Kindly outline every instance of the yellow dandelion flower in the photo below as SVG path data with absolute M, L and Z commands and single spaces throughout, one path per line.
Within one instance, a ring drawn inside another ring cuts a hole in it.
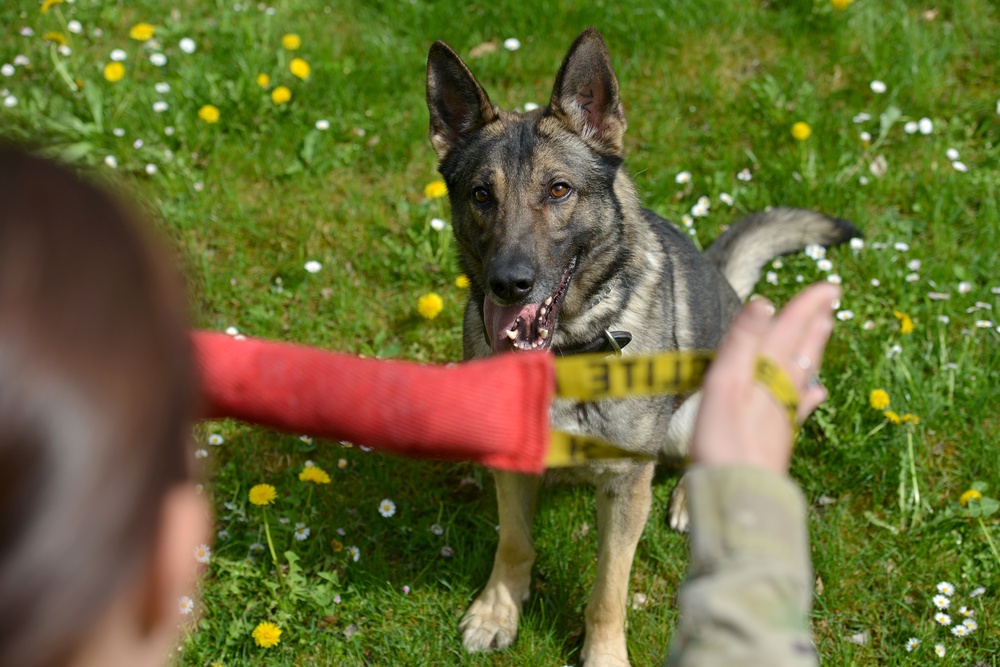
M 465 289 L 470 287 L 470 281 L 468 277 L 464 274 L 458 276 L 455 280 L 455 286 L 461 289 Z
M 443 180 L 436 180 L 427 184 L 424 189 L 424 196 L 429 199 L 435 199 L 443 197 L 447 194 L 447 186 Z
M 831 0 L 831 4 L 834 9 L 838 11 L 842 11 L 846 10 L 849 5 L 854 1 L 852 0 Z
M 280 642 L 280 638 L 282 631 L 276 624 L 266 621 L 258 624 L 252 633 L 252 637 L 257 645 L 264 648 L 269 648 L 275 646 Z
M 292 74 L 300 79 L 304 80 L 310 75 L 311 68 L 307 61 L 301 58 L 294 58 L 289 65 L 289 69 Z
M 344 545 L 339 540 L 333 539 L 330 544 L 331 548 L 334 553 L 339 553 L 344 550 Z
M 139 23 L 132 27 L 129 33 L 130 38 L 137 41 L 145 42 L 151 39 L 155 32 L 155 28 L 153 25 L 146 23 Z
M 291 98 L 291 90 L 285 86 L 278 86 L 272 91 L 271 96 L 272 100 L 275 105 L 279 105 L 287 103 Z
M 896 309 L 893 309 L 893 314 L 900 322 L 900 333 L 903 335 L 908 335 L 913 333 L 914 329 L 914 325 L 910 316 Z
M 920 422 L 920 418 L 918 416 L 911 413 L 906 413 L 900 416 L 900 421 L 904 423 L 912 423 L 917 424 Z
M 275 500 L 277 496 L 275 487 L 269 484 L 258 484 L 251 488 L 249 492 L 249 499 L 252 504 L 261 506 L 270 504 Z
M 211 124 L 217 123 L 220 117 L 220 112 L 218 108 L 210 104 L 206 104 L 199 109 L 198 113 L 198 117 L 205 122 Z
M 890 422 L 897 425 L 902 423 L 900 416 L 895 412 L 890 410 L 886 410 L 883 414 Z
M 431 292 L 420 297 L 418 301 L 417 308 L 420 315 L 427 319 L 434 319 L 443 309 L 443 300 L 437 293 Z
M 298 34 L 291 33 L 283 35 L 281 42 L 284 49 L 291 51 L 298 50 L 301 46 L 301 39 Z
M 970 501 L 975 500 L 979 500 L 982 498 L 982 494 L 977 490 L 973 489 L 969 489 L 962 493 L 959 499 L 959 501 L 962 506 L 967 506 Z
M 256 82 L 258 86 L 265 89 L 269 86 L 270 82 L 270 78 L 267 74 L 263 73 L 259 73 L 256 78 Z
M 61 3 L 65 0 L 45 0 L 42 5 L 40 9 L 40 13 L 45 14 L 53 6 Z
M 887 392 L 881 389 L 875 389 L 870 394 L 869 400 L 871 407 L 877 410 L 885 410 L 890 404 L 890 398 Z
M 805 141 L 812 135 L 812 128 L 805 122 L 800 121 L 792 125 L 791 132 L 793 138 L 799 141 Z
M 299 475 L 299 479 L 302 481 L 312 482 L 318 484 L 329 484 L 331 480 L 329 474 L 319 467 L 314 465 L 304 468 L 302 472 Z
M 125 66 L 120 62 L 109 62 L 104 68 L 104 76 L 106 80 L 112 83 L 120 81 L 125 76 Z
M 47 32 L 42 35 L 43 40 L 52 42 L 57 44 L 61 46 L 65 46 L 69 43 L 66 37 L 62 32 L 54 31 L 50 31 L 52 32 Z

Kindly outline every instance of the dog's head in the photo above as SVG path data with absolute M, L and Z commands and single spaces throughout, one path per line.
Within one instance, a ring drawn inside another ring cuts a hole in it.
M 476 296 L 482 296 L 484 324 L 494 350 L 549 348 L 558 316 L 569 316 L 584 300 L 570 289 L 575 273 L 602 271 L 601 262 L 592 262 L 594 249 L 613 242 L 614 222 L 622 216 L 614 186 L 622 161 L 623 138 L 627 126 L 607 48 L 600 34 L 593 28 L 584 31 L 574 42 L 558 71 L 549 106 L 524 114 L 504 111 L 496 107 L 460 57 L 442 41 L 431 46 L 427 67 L 427 99 L 430 115 L 430 138 L 439 159 L 439 169 L 447 183 L 463 270 L 469 275 Z

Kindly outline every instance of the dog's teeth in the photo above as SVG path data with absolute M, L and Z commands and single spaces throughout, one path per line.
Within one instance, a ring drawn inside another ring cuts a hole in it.
M 507 330 L 506 333 L 507 337 L 511 339 L 512 340 L 516 340 L 517 336 L 517 331 L 513 330 Z
M 552 301 L 552 297 L 550 296 L 546 298 L 544 302 L 544 305 L 547 306 L 551 305 Z
M 534 349 L 535 349 L 538 347 L 538 343 L 536 342 L 532 342 L 531 344 L 531 348 Z
M 546 314 L 547 310 L 545 307 L 541 307 L 539 311 L 540 316 L 544 316 Z
M 539 331 L 539 335 L 542 339 L 546 339 L 550 333 L 548 329 L 544 328 L 540 328 Z

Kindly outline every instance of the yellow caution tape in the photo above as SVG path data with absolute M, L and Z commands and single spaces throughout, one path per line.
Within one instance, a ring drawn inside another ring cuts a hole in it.
M 556 395 L 561 398 L 567 398 L 585 401 L 659 394 L 681 394 L 693 392 L 698 388 L 705 371 L 713 356 L 712 352 L 694 351 L 673 351 L 641 356 L 608 357 L 602 354 L 583 354 L 557 358 L 555 362 L 556 380 Z
M 754 372 L 754 377 L 756 381 L 762 384 L 775 399 L 786 411 L 791 427 L 793 445 L 797 437 L 799 429 L 797 413 L 798 407 L 798 394 L 791 380 L 782 368 L 769 358 L 759 354 L 755 359 Z
M 683 467 L 687 462 L 685 457 L 661 454 L 657 456 L 644 453 L 627 451 L 593 436 L 566 433 L 553 430 L 550 434 L 550 444 L 544 465 L 549 468 L 578 466 L 597 459 L 617 459 L 628 458 L 655 462 L 673 467 Z

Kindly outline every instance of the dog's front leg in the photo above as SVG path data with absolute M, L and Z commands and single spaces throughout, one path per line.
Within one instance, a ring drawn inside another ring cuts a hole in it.
M 468 652 L 487 651 L 507 648 L 517 636 L 517 626 L 523 602 L 529 597 L 531 572 L 535 557 L 531 528 L 540 477 L 496 471 L 494 475 L 498 500 L 499 528 L 499 543 L 492 572 L 488 582 L 466 613 L 459 626 L 463 634 L 463 645 Z
M 654 464 L 647 464 L 636 468 L 622 478 L 599 482 L 597 492 L 599 547 L 595 584 L 585 612 L 586 636 L 582 653 L 583 662 L 586 667 L 629 667 L 625 633 L 627 598 L 631 567 L 635 551 L 648 517 L 652 497 L 651 488 Z

